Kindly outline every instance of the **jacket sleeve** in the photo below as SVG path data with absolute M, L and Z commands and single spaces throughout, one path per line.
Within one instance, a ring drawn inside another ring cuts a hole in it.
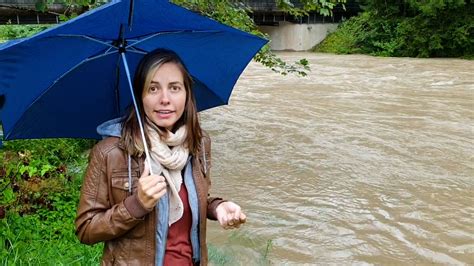
M 211 184 L 210 170 L 211 168 L 211 140 L 209 136 L 206 132 L 203 132 L 203 147 L 205 148 L 201 149 L 200 159 L 201 163 L 202 171 L 206 177 L 205 179 L 207 180 L 209 190 L 210 192 Z M 226 201 L 221 198 L 217 197 L 211 197 L 208 192 L 207 205 L 207 218 L 211 220 L 217 220 L 216 207 L 221 203 Z
M 123 201 L 112 206 L 109 200 L 109 185 L 107 171 L 107 156 L 99 149 L 98 144 L 91 151 L 89 164 L 84 178 L 79 205 L 75 222 L 77 236 L 82 243 L 91 244 L 116 238 L 124 234 L 143 220 L 134 217 L 125 206 Z M 134 196 L 129 196 L 125 201 Z

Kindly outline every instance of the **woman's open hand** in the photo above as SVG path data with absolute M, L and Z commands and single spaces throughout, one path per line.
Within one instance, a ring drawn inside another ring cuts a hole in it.
M 138 187 L 138 198 L 141 203 L 146 209 L 150 209 L 154 208 L 159 199 L 166 193 L 166 189 L 167 185 L 163 176 L 155 175 L 150 175 L 149 166 L 145 163 L 144 171 L 139 180 Z
M 241 210 L 240 206 L 232 202 L 228 201 L 227 202 L 223 202 L 218 205 L 216 209 L 217 217 L 220 224 L 224 229 L 228 229 L 239 228 L 241 224 L 246 223 L 246 216 Z

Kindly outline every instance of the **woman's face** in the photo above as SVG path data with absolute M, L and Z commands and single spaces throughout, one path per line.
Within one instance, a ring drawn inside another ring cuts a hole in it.
M 151 83 L 148 88 L 145 88 L 142 99 L 145 113 L 148 118 L 158 126 L 171 130 L 173 126 L 181 117 L 184 111 L 186 100 L 186 91 L 183 79 L 183 75 L 179 67 L 174 62 L 169 62 L 160 66 L 152 77 Z

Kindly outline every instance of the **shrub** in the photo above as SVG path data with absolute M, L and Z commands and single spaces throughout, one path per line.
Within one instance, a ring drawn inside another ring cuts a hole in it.
M 101 254 L 102 244 L 91 247 L 80 244 L 75 236 L 74 222 L 82 180 L 81 176 L 87 163 L 87 150 L 96 142 L 92 140 L 54 139 L 46 140 L 26 140 L 6 141 L 0 154 L 3 158 L 0 167 L 0 172 L 3 177 L 0 181 L 0 207 L 3 217 L 0 216 L 0 258 L 0 263 L 4 265 L 17 264 L 67 264 L 77 262 L 88 265 L 97 263 Z
M 65 193 L 70 187 L 73 175 L 79 173 L 78 168 L 81 164 L 85 164 L 85 160 L 86 156 L 85 151 L 91 147 L 96 141 L 90 140 L 56 139 L 49 139 L 47 140 L 26 140 L 6 141 L 2 150 L 0 150 L 0 155 L 4 158 L 0 164 L 0 172 L 3 178 L 0 181 L 1 194 L 0 206 L 4 211 L 17 213 L 21 215 L 35 213 L 40 209 L 46 209 L 51 210 L 55 193 Z
M 331 34 L 320 44 L 314 48 L 314 51 L 340 53 L 360 53 L 383 56 L 434 57 L 463 57 L 470 58 L 474 57 L 474 7 L 469 4 L 463 5 L 459 4 L 426 9 L 423 5 L 419 10 L 399 11 L 398 7 L 380 13 L 379 6 L 373 6 L 363 13 L 344 22 L 338 27 L 337 31 Z
M 9 40 L 11 39 L 24 38 L 32 35 L 43 30 L 47 29 L 51 25 L 16 25 L 8 24 L 6 25 L 0 25 L 0 42 Z

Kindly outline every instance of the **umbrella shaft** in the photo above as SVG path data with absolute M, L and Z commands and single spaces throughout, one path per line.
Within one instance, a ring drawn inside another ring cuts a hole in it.
M 124 52 L 122 52 L 121 55 L 123 61 L 127 79 L 129 86 L 132 99 L 136 113 L 138 122 L 139 123 L 140 131 L 144 147 L 146 158 L 147 163 L 149 167 L 150 172 L 151 176 L 153 173 L 152 171 L 150 158 L 149 154 L 148 145 L 145 137 L 143 124 L 134 93 L 132 84 L 130 76 L 130 72 L 128 66 L 127 60 Z

